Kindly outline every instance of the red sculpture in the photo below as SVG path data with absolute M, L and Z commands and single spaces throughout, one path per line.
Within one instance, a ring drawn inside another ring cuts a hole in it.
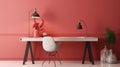
M 44 20 L 42 18 L 40 23 L 35 19 L 37 18 L 34 18 L 33 31 L 33 37 L 37 37 L 41 36 L 41 34 L 43 31 Z

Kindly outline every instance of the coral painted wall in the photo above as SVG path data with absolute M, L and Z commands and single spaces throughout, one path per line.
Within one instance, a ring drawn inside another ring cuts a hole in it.
M 45 22 L 44 27 L 44 31 L 48 33 L 49 35 L 54 36 L 85 36 L 86 27 L 84 26 L 82 30 L 77 30 L 76 27 L 78 23 L 79 18 L 80 19 L 84 20 L 88 28 L 88 35 L 90 36 L 94 36 L 99 37 L 99 42 L 92 43 L 91 47 L 92 45 L 93 56 L 95 60 L 99 60 L 100 56 L 100 50 L 104 47 L 102 46 L 107 45 L 109 49 L 110 48 L 108 43 L 105 42 L 105 29 L 108 27 L 114 31 L 115 31 L 116 37 L 116 43 L 113 47 L 113 50 L 116 55 L 117 55 L 118 59 L 120 59 L 120 50 L 119 52 L 120 46 L 119 48 L 120 42 L 119 44 L 120 36 L 120 26 L 119 28 L 120 22 L 120 0 L 12 0 L 8 2 L 8 0 L 0 0 L 0 59 L 3 60 L 22 60 L 23 58 L 24 53 L 26 45 L 25 46 L 26 42 L 22 42 L 18 39 L 21 37 L 27 36 L 28 32 L 28 24 L 29 14 L 33 13 L 32 12 L 31 10 L 34 8 L 37 8 L 38 12 L 40 15 L 42 19 L 44 19 Z M 62 58 L 62 60 L 81 60 L 83 55 L 84 45 L 86 43 L 82 42 L 62 42 L 61 48 L 60 51 L 59 51 Z M 41 42 L 34 42 L 33 50 L 35 58 L 35 59 L 40 60 L 44 59 L 45 51 L 42 49 Z M 32 27 L 32 19 L 30 19 L 31 25 L 31 29 Z

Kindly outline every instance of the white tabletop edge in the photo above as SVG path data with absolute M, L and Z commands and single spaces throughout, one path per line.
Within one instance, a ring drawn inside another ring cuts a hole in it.
M 53 37 L 55 41 L 98 41 L 98 37 Z M 21 36 L 20 41 L 42 41 L 42 37 L 22 37 Z

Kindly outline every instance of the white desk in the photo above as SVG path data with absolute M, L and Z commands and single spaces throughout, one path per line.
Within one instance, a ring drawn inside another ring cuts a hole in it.
M 91 47 L 90 42 L 92 41 L 97 42 L 98 41 L 98 37 L 53 37 L 55 41 L 64 41 L 62 42 L 68 41 L 73 42 L 73 41 L 77 42 L 84 41 L 86 42 L 86 45 L 84 49 L 84 54 L 82 62 L 83 65 L 84 63 L 84 62 L 86 54 L 86 50 L 88 49 L 88 51 L 90 62 L 92 62 L 93 65 L 94 63 L 94 61 L 92 55 Z M 42 37 L 23 37 L 19 39 L 22 41 L 23 41 L 27 42 L 26 48 L 23 61 L 23 63 L 24 65 L 27 60 L 28 52 L 29 48 L 30 50 L 32 61 L 33 65 L 34 63 L 34 56 L 33 55 L 31 42 L 36 41 L 42 41 Z
M 53 37 L 55 41 L 98 41 L 98 38 L 96 37 Z M 42 41 L 42 37 L 23 37 L 19 39 L 22 41 Z

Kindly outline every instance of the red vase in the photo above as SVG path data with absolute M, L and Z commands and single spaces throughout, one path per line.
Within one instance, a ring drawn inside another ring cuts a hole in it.
M 33 37 L 39 37 L 39 31 L 35 29 L 34 31 L 33 29 Z

